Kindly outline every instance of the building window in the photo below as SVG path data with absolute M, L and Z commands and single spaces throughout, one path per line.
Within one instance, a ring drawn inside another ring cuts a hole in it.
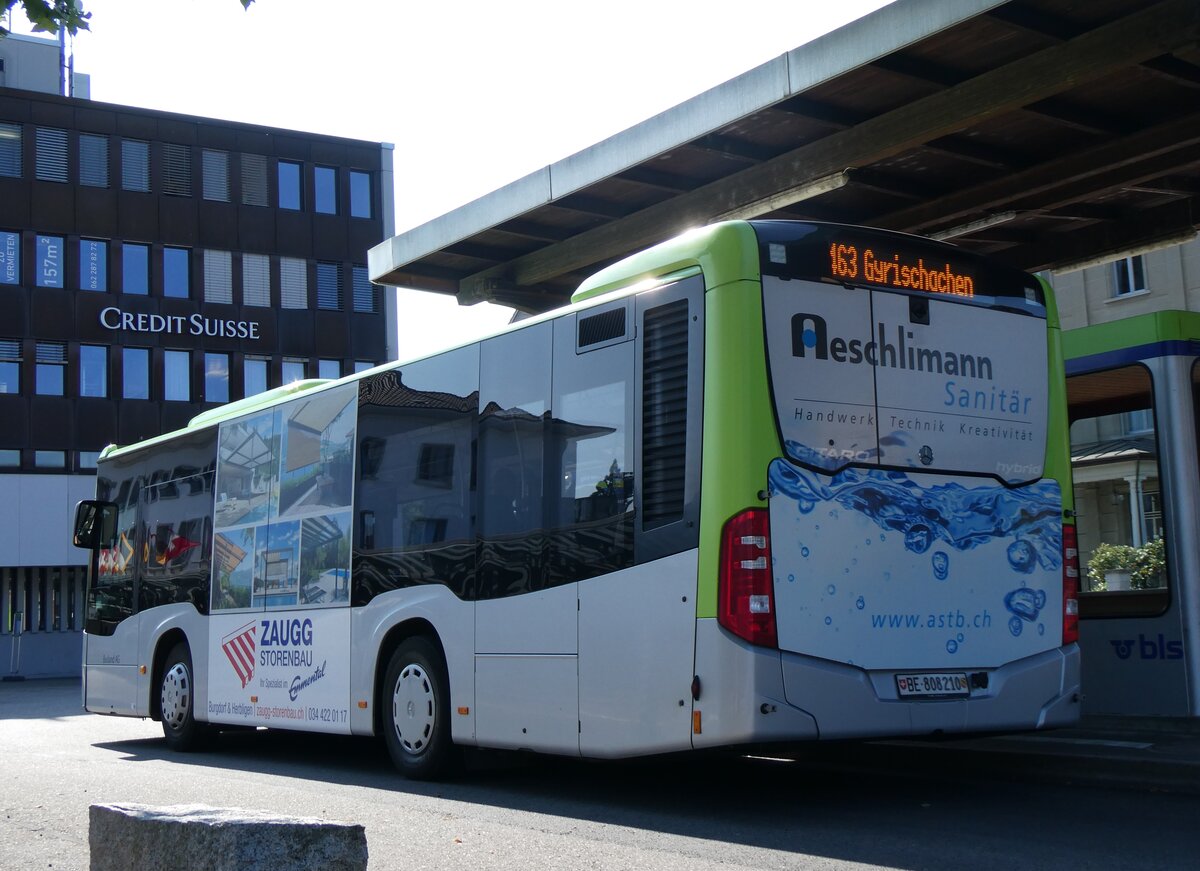
M 317 262 L 316 267 L 316 279 L 317 305 L 318 309 L 333 310 L 342 310 L 342 297 L 341 278 L 339 264 L 331 262 Z
M 242 254 L 243 276 L 243 304 L 249 306 L 267 307 L 271 306 L 270 297 L 270 261 L 268 255 L 254 254 Z
M 298 210 L 302 208 L 301 165 L 286 161 L 279 161 L 278 170 L 279 209 Z
M 192 160 L 190 147 L 182 145 L 165 143 L 162 147 L 163 151 L 163 168 L 162 189 L 164 194 L 174 196 L 188 197 L 192 196 Z
M 14 449 L 0 449 L 0 467 L 15 468 L 19 467 L 21 462 L 20 450 Z
M 372 218 L 371 197 L 371 179 L 370 174 L 358 171 L 351 171 L 349 175 L 350 183 L 350 208 L 351 218 Z
M 1125 258 L 1114 263 L 1115 296 L 1122 296 L 1133 293 L 1146 290 L 1143 257 L 1140 255 Z
M 318 377 L 324 379 L 337 379 L 341 377 L 341 363 L 337 360 L 322 359 L 318 361 Z
M 98 465 L 98 461 L 101 451 L 78 451 L 79 470 L 95 470 Z
M 163 251 L 163 264 L 164 276 L 163 292 L 165 297 L 180 298 L 186 298 L 190 297 L 189 253 L 188 249 L 181 248 L 165 247 Z
M 81 185 L 100 188 L 109 188 L 109 159 L 108 138 L 102 135 L 79 133 L 79 180 Z
M 37 256 L 35 279 L 36 286 L 50 288 L 63 288 L 64 241 L 62 237 L 39 235 L 36 240 Z
M 16 285 L 20 283 L 20 260 L 21 238 L 20 232 L 0 231 L 0 284 Z
M 337 214 L 337 200 L 336 169 L 328 167 L 316 166 L 314 170 L 314 210 L 319 213 L 330 214 Z
M 204 283 L 204 302 L 232 304 L 232 260 L 230 252 L 206 249 L 203 253 Z
M 303 259 L 288 257 L 280 257 L 281 301 L 282 308 L 289 309 L 308 309 L 308 303 L 307 262 Z
M 0 122 L 0 176 L 20 178 L 22 174 L 22 125 L 9 122 Z
M 212 402 L 224 403 L 229 401 L 229 355 L 224 353 L 205 353 L 205 401 Z
M 352 269 L 352 287 L 353 311 L 363 313 L 375 313 L 377 309 L 375 287 L 370 281 L 366 266 L 354 265 Z
M 121 145 L 122 167 L 122 186 L 123 190 L 146 192 L 150 191 L 149 154 L 149 143 L 141 140 L 123 139 Z
M 366 361 L 356 360 L 354 363 L 354 372 L 359 373 L 373 368 L 376 365 L 370 361 Z
M 105 346 L 80 345 L 80 374 L 79 395 L 85 397 L 106 397 L 108 393 L 108 350 Z
M 283 384 L 290 384 L 302 380 L 306 377 L 304 360 L 289 358 L 284 358 L 282 365 L 282 377 Z
M 241 198 L 244 205 L 269 207 L 268 179 L 268 161 L 265 156 L 256 154 L 242 154 L 241 159 L 241 173 L 242 189 Z
M 66 359 L 66 344 L 51 342 L 37 342 L 36 347 L 35 392 L 39 395 L 64 396 Z
M 63 129 L 38 127 L 35 132 L 36 151 L 35 156 L 35 175 L 38 180 L 62 183 L 68 182 L 67 167 L 67 131 Z
M 190 360 L 188 351 L 180 351 L 166 350 L 164 354 L 164 399 L 168 401 L 190 401 Z
M 202 153 L 202 197 L 206 200 L 220 202 L 229 202 L 230 193 L 229 182 L 229 156 L 227 152 L 204 149 Z
M 36 450 L 34 453 L 34 464 L 36 468 L 65 468 L 66 462 L 66 455 L 65 451 L 55 450 Z
M 123 380 L 123 396 L 127 399 L 149 399 L 149 349 L 143 348 L 124 348 L 122 354 Z
M 244 396 L 248 397 L 260 394 L 268 389 L 268 369 L 269 359 L 249 356 L 244 359 Z
M 108 247 L 107 242 L 100 240 L 81 239 L 79 246 L 79 286 L 81 290 L 107 292 L 107 259 Z
M 22 356 L 21 341 L 16 339 L 0 339 L 0 394 L 20 394 L 20 373 Z
M 122 246 L 122 292 L 129 294 L 147 295 L 149 291 L 149 246 L 142 244 L 125 242 Z

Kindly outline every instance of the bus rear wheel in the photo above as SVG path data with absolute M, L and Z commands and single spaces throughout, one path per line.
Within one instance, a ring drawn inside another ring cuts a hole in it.
M 382 708 L 385 741 L 395 766 L 408 778 L 422 780 L 439 778 L 451 773 L 457 765 L 458 753 L 451 740 L 449 714 L 449 683 L 443 656 L 427 638 L 415 637 L 403 641 L 391 657 L 383 686 Z
M 172 750 L 187 752 L 202 749 L 210 735 L 209 725 L 195 721 L 194 715 L 195 693 L 194 673 L 189 649 L 186 643 L 180 642 L 173 647 L 168 655 L 163 667 L 160 689 L 160 712 L 165 741 Z

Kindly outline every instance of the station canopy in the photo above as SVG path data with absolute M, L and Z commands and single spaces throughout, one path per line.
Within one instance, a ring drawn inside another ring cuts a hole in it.
M 380 283 L 453 294 L 463 303 L 488 300 L 533 312 L 561 306 L 584 277 L 622 257 L 696 226 L 727 218 L 794 218 L 870 225 L 951 240 L 1029 271 L 1068 268 L 1187 240 L 1200 224 L 1200 0 L 900 0 L 621 133 L 377 246 L 370 253 L 370 276 Z

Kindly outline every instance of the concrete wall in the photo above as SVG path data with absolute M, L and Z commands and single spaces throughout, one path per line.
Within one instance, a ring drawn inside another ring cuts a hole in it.
M 14 474 L 0 476 L 0 566 L 78 566 L 87 564 L 87 553 L 70 544 L 75 506 L 79 500 L 95 497 L 95 477 L 85 475 L 49 475 Z
M 1156 311 L 1169 310 L 1200 311 L 1200 239 L 1144 254 L 1145 290 L 1116 297 L 1115 263 L 1106 263 L 1071 272 L 1051 274 L 1050 278 L 1058 299 L 1063 329 L 1070 329 L 1123 319 Z

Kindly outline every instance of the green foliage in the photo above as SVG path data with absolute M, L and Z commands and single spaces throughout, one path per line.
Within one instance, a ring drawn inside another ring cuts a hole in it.
M 34 31 L 54 34 L 64 27 L 73 36 L 80 30 L 88 30 L 91 13 L 84 11 L 79 0 L 1 0 L 0 14 L 6 14 L 19 2 Z M 0 26 L 0 36 L 7 35 L 7 31 Z
M 1106 572 L 1113 569 L 1126 570 L 1131 573 L 1131 588 L 1136 590 L 1151 589 L 1161 586 L 1165 571 L 1165 546 L 1162 538 L 1157 538 L 1138 547 L 1101 543 L 1092 553 L 1088 562 L 1088 575 L 1091 591 L 1107 590 Z
M 60 28 L 65 28 L 67 32 L 73 36 L 80 30 L 89 30 L 90 12 L 84 11 L 81 0 L 0 0 L 0 16 L 6 15 L 19 2 L 34 32 L 58 33 Z M 248 10 L 254 0 L 239 0 L 242 6 Z M 0 25 L 0 37 L 7 35 L 7 30 Z

